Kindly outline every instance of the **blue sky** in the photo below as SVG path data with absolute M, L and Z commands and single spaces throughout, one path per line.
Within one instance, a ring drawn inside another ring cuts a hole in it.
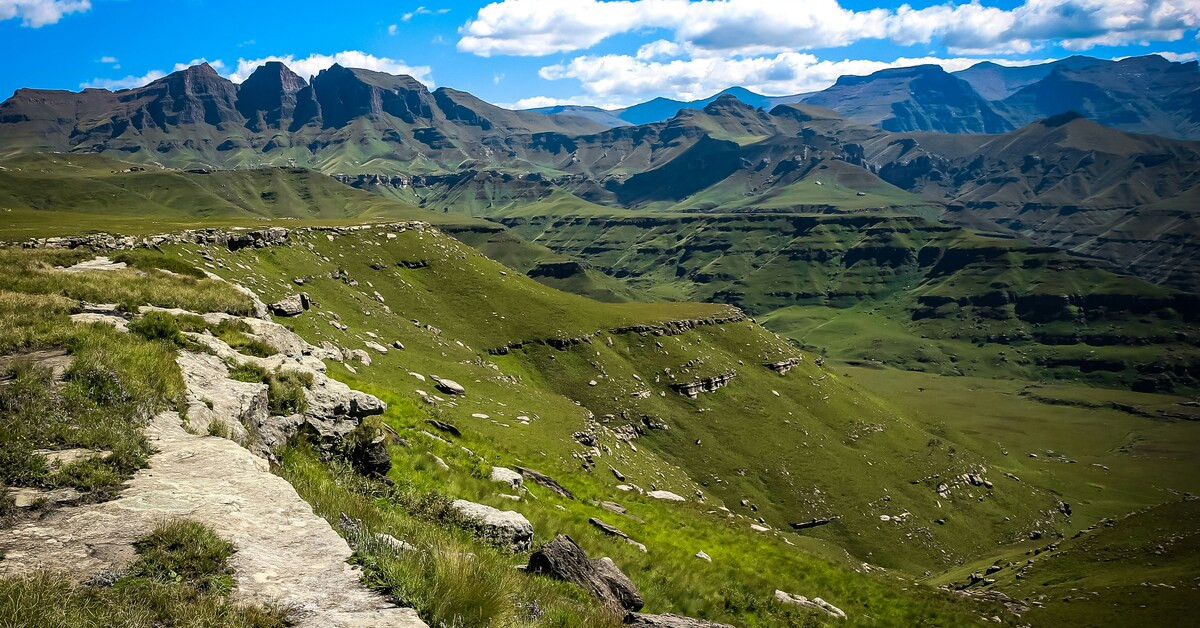
M 773 95 L 812 91 L 829 85 L 841 74 L 864 74 L 890 66 L 933 62 L 955 71 L 985 58 L 1016 65 L 1081 53 L 1106 59 L 1161 52 L 1173 60 L 1194 60 L 1200 47 L 1200 0 L 979 0 L 975 3 L 885 2 L 878 0 L 519 0 L 433 3 L 386 1 L 359 2 L 180 0 L 0 0 L 0 51 L 8 61 L 0 67 L 0 93 L 5 97 L 20 86 L 77 90 L 85 86 L 119 88 L 138 85 L 203 58 L 236 82 L 263 59 L 282 59 L 305 77 L 332 63 L 411 74 L 430 85 L 460 88 L 492 102 L 518 107 L 566 103 L 618 106 L 657 97 L 699 98 L 736 84 Z

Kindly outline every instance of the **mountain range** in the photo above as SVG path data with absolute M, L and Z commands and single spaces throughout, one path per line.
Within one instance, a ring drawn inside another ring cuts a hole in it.
M 203 63 L 131 90 L 70 92 L 22 89 L 0 106 L 0 157 L 39 152 L 96 153 L 132 162 L 179 169 L 235 169 L 274 165 L 307 168 L 338 176 L 341 181 L 424 207 L 481 215 L 518 211 L 532 204 L 653 211 L 762 213 L 852 211 L 883 207 L 905 213 L 936 214 L 955 224 L 1019 236 L 1040 244 L 1064 248 L 1165 285 L 1190 290 L 1200 289 L 1200 265 L 1191 258 L 1199 233 L 1193 209 L 1200 190 L 1200 142 L 1126 132 L 1088 119 L 1122 117 L 1099 96 L 1072 100 L 1046 85 L 1119 86 L 1159 105 L 1142 107 L 1144 127 L 1182 118 L 1196 97 L 1196 66 L 1149 56 L 1113 62 L 1076 57 L 1022 69 L 983 64 L 952 76 L 934 65 L 888 70 L 866 77 L 849 77 L 801 102 L 778 104 L 740 88 L 659 121 L 611 127 L 589 116 L 510 111 L 447 87 L 431 91 L 411 77 L 333 66 L 307 81 L 280 63 L 266 63 L 238 86 Z M 1078 104 L 1083 111 L 1057 112 L 1009 130 L 1017 102 Z M 656 100 L 622 113 L 647 119 L 665 115 L 679 103 Z M 1136 89 L 1136 80 L 1152 81 L 1162 89 Z M 1010 94 L 1001 100 L 984 100 L 975 85 L 992 95 Z M 1134 95 L 1116 101 L 1129 108 Z
M 747 104 L 768 109 L 780 104 L 803 102 L 834 109 L 853 121 L 895 131 L 931 131 L 953 133 L 998 133 L 1013 130 L 1039 119 L 1073 110 L 1102 124 L 1123 130 L 1184 139 L 1200 139 L 1200 73 L 1196 62 L 1171 62 L 1156 54 L 1113 61 L 1080 56 L 1030 66 L 1005 66 L 985 61 L 958 72 L 948 72 L 935 64 L 886 69 L 864 76 L 841 76 L 833 86 L 813 93 L 769 97 L 736 86 L 707 98 L 688 102 L 659 98 L 623 109 L 605 110 L 593 107 L 563 106 L 532 110 L 552 115 L 584 116 L 609 126 L 634 125 L 666 120 L 685 108 L 701 108 L 722 95 L 732 94 Z

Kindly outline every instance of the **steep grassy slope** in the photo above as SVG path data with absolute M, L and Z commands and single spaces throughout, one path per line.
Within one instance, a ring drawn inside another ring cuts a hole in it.
M 1196 297 L 1095 268 L 1094 264 L 1012 238 L 987 236 L 913 217 L 870 211 L 843 215 L 600 215 L 548 217 L 513 214 L 501 220 L 517 233 L 560 252 L 576 256 L 643 291 L 649 298 L 692 299 L 732 303 L 764 318 L 767 325 L 815 350 L 825 349 L 835 356 L 950 374 L 1064 378 L 1150 390 L 1191 389 L 1197 385 Z
M 443 235 L 407 232 L 394 239 L 368 232 L 328 239 L 318 234 L 290 247 L 214 254 L 220 274 L 243 281 L 273 298 L 293 290 L 298 267 L 317 306 L 291 323 L 307 338 L 354 348 L 371 339 L 402 342 L 406 349 L 372 354 L 371 366 L 333 367 L 337 375 L 385 398 L 400 413 L 386 416 L 398 430 L 427 445 L 392 451 L 426 483 L 451 487 L 455 494 L 526 513 L 542 533 L 565 530 L 591 550 L 612 554 L 652 595 L 651 608 L 733 619 L 710 576 L 759 596 L 769 587 L 812 589 L 812 554 L 833 558 L 844 548 L 854 560 L 915 573 L 953 571 L 1022 547 L 1035 530 L 1046 538 L 1067 537 L 1098 519 L 1156 503 L 1160 495 L 1143 490 L 1147 477 L 1169 478 L 1174 487 L 1196 482 L 1174 456 L 1154 453 L 1182 436 L 1190 424 L 1155 424 L 1129 413 L 1058 406 L 1012 395 L 1021 385 L 913 374 L 937 395 L 904 389 L 908 374 L 816 364 L 816 358 L 742 320 L 677 331 L 657 323 L 720 315 L 720 305 L 602 305 L 552 291 L 514 275 Z M 552 475 L 579 498 L 567 501 L 539 490 L 539 500 L 507 502 L 485 481 L 464 477 L 480 464 L 526 465 Z M 432 414 L 465 434 L 446 443 L 425 437 L 419 390 L 440 394 L 409 372 L 451 377 L 468 388 L 468 396 L 437 401 Z M 692 400 L 671 390 L 670 384 L 736 371 L 727 386 Z M 609 519 L 649 548 L 648 555 L 589 530 L 586 517 Z M 726 548 L 718 571 L 701 577 L 690 554 L 719 545 Z M 670 490 L 690 500 L 677 505 L 618 490 L 618 484 Z M 872 593 L 827 574 L 819 580 L 856 605 Z M 1116 463 L 1131 427 L 1147 453 L 1134 465 Z M 590 498 L 618 501 L 637 519 L 585 505 Z M 788 533 L 789 523 L 838 515 L 829 525 Z M 789 356 L 802 360 L 784 376 L 762 364 Z M 1111 468 L 1105 490 L 1096 493 L 1093 461 Z M 972 472 L 995 487 L 974 486 L 961 476 Z M 424 448 L 451 462 L 451 470 L 439 469 Z M 1078 431 L 1089 423 L 1095 437 L 1084 447 Z M 967 409 L 983 399 L 995 399 L 986 413 Z M 460 442 L 487 461 L 455 453 Z M 1071 465 L 1044 450 L 1053 449 L 1083 464 Z M 883 617 L 900 607 L 870 603 Z M 773 531 L 750 529 L 760 516 Z M 1049 389 L 1038 396 L 1055 399 L 1067 393 Z M 664 569 L 691 574 L 683 580 L 664 574 Z M 1073 504 L 1073 516 L 1061 512 L 1060 500 Z M 330 325 L 334 312 L 347 331 Z M 614 330 L 641 324 L 644 332 Z M 1053 417 L 1055 429 L 1037 427 Z M 1155 398 L 1164 407 L 1179 399 Z M 936 408 L 917 403 L 943 399 Z
M 678 580 L 659 569 L 661 564 L 695 564 L 690 556 L 703 547 L 726 547 L 719 582 L 761 583 L 750 592 L 761 597 L 769 586 L 803 586 L 811 551 L 831 556 L 817 539 L 836 540 L 872 563 L 914 568 L 949 564 L 989 548 L 980 536 L 930 530 L 920 543 L 902 547 L 895 540 L 930 525 L 924 520 L 879 527 L 879 514 L 935 509 L 936 490 L 908 482 L 972 466 L 976 457 L 962 450 L 950 455 L 945 445 L 819 367 L 779 339 L 746 321 L 715 322 L 730 314 L 722 305 L 601 304 L 551 290 L 511 273 L 445 235 L 407 232 L 392 240 L 375 231 L 329 239 L 318 233 L 291 246 L 233 253 L 211 251 L 219 273 L 260 290 L 269 300 L 292 290 L 298 268 L 316 307 L 290 323 L 313 341 L 355 348 L 375 334 L 384 345 L 398 339 L 406 348 L 373 355 L 371 366 L 333 367 L 335 374 L 382 397 L 403 413 L 420 399 L 418 388 L 437 395 L 431 384 L 408 373 L 436 374 L 465 384 L 469 395 L 437 402 L 434 416 L 457 426 L 466 435 L 461 442 L 495 464 L 531 466 L 555 477 L 580 498 L 577 503 L 550 498 L 514 504 L 499 497 L 486 482 L 454 482 L 471 498 L 527 513 L 543 535 L 562 530 L 613 555 L 664 597 L 656 608 L 714 612 L 718 583 L 706 578 Z M 588 530 L 585 516 L 607 516 L 581 502 L 589 499 L 618 500 L 642 520 L 620 517 L 621 528 L 651 547 L 649 555 L 610 544 Z M 998 539 L 1015 533 L 1054 504 L 1049 494 L 1000 497 L 996 507 L 1018 515 L 992 532 Z M 729 386 L 694 400 L 671 390 L 670 384 L 737 371 Z M 755 517 L 763 517 L 774 530 L 787 530 L 790 522 L 839 514 L 842 519 L 809 537 L 750 529 Z M 674 491 L 688 502 L 663 503 L 615 488 L 621 483 Z M 733 558 L 740 552 L 777 554 L 769 569 Z M 762 365 L 791 356 L 805 359 L 784 377 Z M 421 414 L 396 415 L 401 427 L 412 431 L 422 423 Z M 885 488 L 895 501 L 863 503 L 862 496 Z M 713 319 L 693 329 L 671 321 Z M 785 536 L 807 550 L 786 549 Z M 691 591 L 694 601 L 683 604 L 680 591 Z M 680 525 L 694 534 L 667 534 Z M 348 331 L 330 325 L 334 313 Z M 724 503 L 733 514 L 711 509 Z M 756 510 L 737 505 L 745 498 Z

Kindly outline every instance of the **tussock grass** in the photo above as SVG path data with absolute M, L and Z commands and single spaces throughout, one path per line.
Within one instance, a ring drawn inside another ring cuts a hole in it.
M 131 267 L 148 272 L 156 270 L 162 270 L 177 274 L 198 278 L 204 278 L 205 274 L 195 266 L 177 257 L 169 257 L 161 253 L 145 249 L 137 249 L 122 252 L 112 256 L 113 261 L 125 263 Z
M 198 522 L 182 520 L 162 524 L 149 535 L 136 543 L 138 557 L 125 575 L 112 585 L 78 586 L 64 574 L 45 572 L 0 579 L 0 625 L 18 627 L 71 626 L 118 626 L 134 628 L 156 628 L 162 626 L 257 628 L 274 628 L 289 625 L 287 612 L 279 607 L 233 603 L 227 597 L 234 584 L 228 560 L 235 550 L 232 545 Z
M 618 627 L 621 619 L 607 611 L 580 589 L 565 583 L 524 575 L 513 567 L 524 559 L 475 540 L 456 521 L 447 496 L 387 484 L 358 476 L 348 464 L 339 461 L 323 464 L 311 450 L 302 445 L 285 449 L 276 471 L 288 480 L 322 517 L 330 521 L 355 549 L 355 559 L 364 569 L 368 584 L 416 610 L 432 626 L 567 626 Z M 403 550 L 375 535 L 383 533 L 413 545 L 417 550 Z
M 241 363 L 230 366 L 230 378 L 239 381 L 255 383 L 264 383 L 268 385 L 268 407 L 273 414 L 289 415 L 303 412 L 308 408 L 304 390 L 312 386 L 313 378 L 311 374 L 287 369 L 271 372 L 258 365 L 250 363 Z
M 0 290 L 36 295 L 58 295 L 77 300 L 101 303 L 116 303 L 123 309 L 130 312 L 145 304 L 205 312 L 226 312 L 234 314 L 250 314 L 253 306 L 247 297 L 223 282 L 161 273 L 148 274 L 135 269 L 97 272 L 67 273 L 55 270 L 56 266 L 71 265 L 89 257 L 90 252 L 76 251 L 0 249 L 0 266 L 8 270 L 0 278 Z
M 9 485 L 44 488 L 73 487 L 86 493 L 88 499 L 99 500 L 110 498 L 134 471 L 145 466 L 150 449 L 140 429 L 149 415 L 175 402 L 185 389 L 171 352 L 161 344 L 149 343 L 102 325 L 84 327 L 68 343 L 75 358 L 62 383 L 55 383 L 49 370 L 26 363 L 17 363 L 12 370 L 13 382 L 0 389 L 0 479 Z M 34 449 L 87 448 L 99 453 L 52 470 Z
M 179 520 L 161 524 L 149 535 L 134 544 L 139 557 L 131 567 L 129 577 L 142 578 L 163 582 L 184 582 L 203 592 L 229 593 L 234 586 L 233 570 L 227 562 L 236 550 L 232 544 L 222 539 L 209 528 L 198 522 L 190 520 Z

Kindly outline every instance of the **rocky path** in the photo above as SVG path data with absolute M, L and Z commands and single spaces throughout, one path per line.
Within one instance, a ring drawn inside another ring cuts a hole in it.
M 425 626 L 412 609 L 399 608 L 365 589 L 359 582 L 359 571 L 345 562 L 352 555 L 348 544 L 299 496 L 289 483 L 269 472 L 265 461 L 226 438 L 193 435 L 184 430 L 176 412 L 159 414 L 146 431 L 158 453 L 151 457 L 150 467 L 139 472 L 116 501 L 60 510 L 39 521 L 22 524 L 5 534 L 0 546 L 8 555 L 0 564 L 0 573 L 18 573 L 41 569 L 63 569 L 84 579 L 101 570 L 119 568 L 133 558 L 132 542 L 163 520 L 184 517 L 202 521 L 238 547 L 232 561 L 238 582 L 235 594 L 241 600 L 282 604 L 294 609 L 298 625 L 318 627 Z
M 346 563 L 352 552 L 345 540 L 303 500 L 287 481 L 271 473 L 265 459 L 227 438 L 189 433 L 175 411 L 156 415 L 145 430 L 154 452 L 147 468 L 137 472 L 116 499 L 103 503 L 61 508 L 32 521 L 23 522 L 0 534 L 0 576 L 46 570 L 66 572 L 83 582 L 100 571 L 121 569 L 135 558 L 132 543 L 166 519 L 187 518 L 203 522 L 237 547 L 231 562 L 238 585 L 233 596 L 244 601 L 279 604 L 291 609 L 298 626 L 360 628 L 380 626 L 426 627 L 413 610 L 396 606 L 362 586 L 358 569 Z M 245 319 L 256 328 L 256 335 L 283 351 L 269 361 L 242 356 L 211 336 L 203 338 L 226 357 L 277 368 L 285 365 L 310 372 L 317 381 L 309 392 L 310 422 L 330 431 L 354 425 L 354 411 L 382 412 L 382 402 L 323 376 L 324 365 L 311 354 L 317 350 L 274 322 Z M 223 360 L 209 355 L 184 352 L 177 358 L 189 387 L 189 405 L 197 406 L 192 427 L 201 419 L 220 420 L 243 429 L 242 421 L 268 422 L 285 417 L 267 417 L 265 385 L 229 381 Z M 124 318 L 101 315 L 94 320 L 124 327 Z M 213 397 L 211 409 L 195 399 L 199 394 Z

